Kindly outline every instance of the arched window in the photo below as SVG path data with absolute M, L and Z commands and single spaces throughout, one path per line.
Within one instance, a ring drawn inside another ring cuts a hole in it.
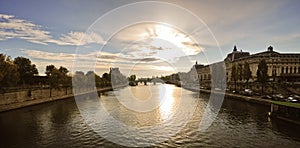
M 294 67 L 294 73 L 298 73 L 296 72 L 297 68 L 295 67 Z
M 284 71 L 284 67 L 282 67 L 281 72 L 283 75 Z
M 290 73 L 292 73 L 293 69 L 294 68 L 290 67 Z
M 286 67 L 286 73 L 288 73 L 288 67 Z
M 298 73 L 300 73 L 300 67 L 298 67 Z

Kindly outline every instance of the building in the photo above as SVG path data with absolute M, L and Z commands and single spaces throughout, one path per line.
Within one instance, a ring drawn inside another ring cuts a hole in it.
M 192 69 L 196 69 L 197 73 L 197 78 L 201 86 L 208 87 L 206 88 L 212 87 L 216 87 L 211 85 L 225 84 L 222 81 L 226 81 L 228 87 L 232 89 L 232 84 L 233 82 L 231 74 L 233 65 L 240 66 L 239 68 L 242 69 L 244 68 L 245 61 L 249 63 L 251 74 L 251 79 L 247 82 L 253 83 L 251 82 L 256 82 L 257 78 L 257 71 L 260 61 L 264 59 L 266 61 L 268 69 L 268 77 L 269 82 L 273 82 L 278 83 L 283 82 L 294 83 L 296 84 L 300 82 L 300 54 L 292 53 L 281 53 L 274 51 L 273 47 L 269 46 L 266 51 L 254 54 L 250 54 L 249 52 L 245 52 L 241 50 L 239 52 L 236 46 L 234 46 L 233 51 L 227 55 L 223 62 L 222 61 L 208 65 L 204 65 L 196 63 L 192 68 L 187 74 L 192 73 Z M 246 80 L 243 76 L 243 69 L 239 74 L 238 73 L 239 77 L 236 83 L 241 83 L 245 84 Z M 225 78 L 221 73 L 223 68 L 225 71 Z M 188 76 L 195 80 L 194 75 Z M 222 78 L 217 76 L 219 75 L 224 77 Z M 246 86 L 244 84 L 243 88 Z M 223 86 L 218 86 L 219 88 Z
M 113 86 L 122 85 L 127 84 L 128 82 L 126 76 L 125 76 L 120 72 L 119 68 L 110 68 L 110 72 L 109 73 L 111 76 L 111 82 Z
M 245 62 L 248 62 L 252 73 L 252 79 L 249 80 L 253 81 L 257 80 L 257 76 L 256 74 L 258 67 L 259 62 L 263 59 L 265 59 L 267 64 L 269 80 L 273 81 L 286 82 L 300 82 L 300 54 L 290 53 L 279 53 L 273 50 L 273 47 L 271 46 L 268 47 L 267 51 L 262 52 L 250 55 L 248 52 L 238 51 L 237 50 L 236 46 L 235 46 L 232 53 L 228 54 L 224 61 L 225 61 L 226 66 L 227 78 L 227 82 L 231 81 L 231 77 L 232 65 L 234 64 L 243 66 Z M 246 80 L 241 80 L 244 81 Z

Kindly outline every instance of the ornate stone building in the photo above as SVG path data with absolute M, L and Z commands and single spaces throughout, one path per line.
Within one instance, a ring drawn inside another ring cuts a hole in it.
M 233 52 L 227 55 L 225 59 L 227 76 L 227 82 L 231 81 L 231 77 L 232 65 L 234 64 L 243 66 L 245 62 L 248 62 L 252 73 L 252 79 L 249 80 L 254 82 L 257 78 L 256 72 L 257 72 L 259 62 L 263 59 L 265 59 L 267 64 L 269 80 L 271 81 L 290 82 L 300 82 L 300 54 L 290 53 L 279 53 L 275 51 L 274 51 L 272 46 L 268 47 L 267 51 L 262 52 L 250 55 L 249 52 L 237 51 L 237 49 L 235 45 Z
M 248 62 L 250 67 L 251 75 L 249 82 L 255 82 L 257 79 L 257 74 L 258 65 L 262 59 L 265 59 L 267 64 L 268 70 L 269 82 L 300 82 L 300 54 L 292 53 L 281 53 L 274 51 L 272 46 L 268 47 L 267 51 L 262 52 L 254 54 L 250 54 L 249 52 L 245 52 L 241 50 L 239 52 L 236 46 L 234 46 L 233 51 L 227 55 L 227 56 L 223 61 L 209 65 L 204 65 L 196 63 L 192 68 L 196 69 L 198 75 L 198 79 L 201 85 L 209 88 L 211 84 L 213 71 L 217 73 L 219 72 L 214 71 L 214 65 L 218 65 L 223 66 L 224 71 L 226 68 L 226 78 L 223 79 L 229 84 L 233 82 L 231 77 L 232 67 L 234 65 L 240 66 L 240 69 L 243 69 L 245 62 Z M 238 83 L 246 82 L 243 76 L 242 77 L 243 73 L 239 73 Z M 222 79 L 218 78 L 219 80 L 223 81 Z M 223 69 L 218 67 L 217 69 Z M 189 77 L 195 77 L 194 75 Z

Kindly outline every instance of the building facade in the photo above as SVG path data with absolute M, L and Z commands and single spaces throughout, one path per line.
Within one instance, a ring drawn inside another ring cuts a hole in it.
M 227 56 L 224 61 L 226 65 L 227 78 L 227 82 L 233 81 L 231 79 L 232 66 L 235 64 L 236 65 L 240 65 L 244 66 L 245 62 L 248 62 L 252 76 L 249 82 L 253 81 L 252 82 L 257 80 L 257 74 L 256 74 L 260 61 L 264 59 L 266 61 L 268 69 L 268 76 L 270 81 L 283 82 L 300 82 L 300 54 L 290 53 L 279 53 L 275 51 L 274 51 L 272 46 L 268 47 L 267 51 L 262 52 L 250 55 L 248 52 L 239 51 L 238 52 L 236 47 L 235 45 L 233 52 L 227 55 Z M 243 78 L 242 81 L 246 81 Z M 244 68 L 243 66 L 242 69 Z
M 257 72 L 260 61 L 264 59 L 266 62 L 267 66 L 268 82 L 276 82 L 278 83 L 283 82 L 300 83 L 300 54 L 292 53 L 281 53 L 274 51 L 272 46 L 268 47 L 266 51 L 254 54 L 250 54 L 249 52 L 245 52 L 241 50 L 239 52 L 236 46 L 234 46 L 233 51 L 227 55 L 224 61 L 219 62 L 208 65 L 204 65 L 196 63 L 192 68 L 192 69 L 196 69 L 197 73 L 197 78 L 202 86 L 209 87 L 214 87 L 212 85 L 213 79 L 217 79 L 217 81 L 225 81 L 229 85 L 233 84 L 232 73 L 232 68 L 235 64 L 239 69 L 243 69 L 238 74 L 239 79 L 235 80 L 239 83 L 245 83 L 246 81 L 243 75 L 243 71 L 245 63 L 248 62 L 251 73 L 251 76 L 248 82 L 257 82 Z M 220 69 L 224 69 L 226 73 L 224 78 L 216 78 L 215 76 L 221 73 Z M 195 75 L 190 75 L 194 80 Z M 191 73 L 192 70 L 187 73 Z M 218 84 L 215 81 L 214 84 Z

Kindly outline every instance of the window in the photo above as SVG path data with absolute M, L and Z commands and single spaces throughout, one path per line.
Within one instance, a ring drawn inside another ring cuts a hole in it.
M 294 67 L 294 73 L 298 73 L 296 72 L 297 68 L 295 67 Z
M 290 73 L 292 73 L 293 69 L 294 68 L 290 67 Z
M 283 75 L 284 71 L 284 67 L 282 67 L 281 72 Z
M 286 67 L 286 73 L 288 73 L 288 67 Z

